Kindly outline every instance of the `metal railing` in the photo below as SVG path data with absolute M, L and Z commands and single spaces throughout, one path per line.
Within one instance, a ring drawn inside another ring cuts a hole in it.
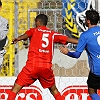
M 28 12 L 28 30 L 30 27 L 30 12 L 39 12 L 37 13 L 43 12 L 47 13 L 48 12 L 53 12 L 54 16 L 54 29 L 56 32 L 57 28 L 57 21 L 56 16 L 57 18 L 57 14 L 58 10 L 60 12 L 63 10 L 61 9 L 29 9 Z

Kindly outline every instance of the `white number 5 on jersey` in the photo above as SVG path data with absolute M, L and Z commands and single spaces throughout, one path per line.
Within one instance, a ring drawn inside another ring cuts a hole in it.
M 45 48 L 49 45 L 49 39 L 48 41 L 49 34 L 43 34 L 42 38 L 42 42 L 43 41 L 46 43 L 42 43 L 42 47 Z

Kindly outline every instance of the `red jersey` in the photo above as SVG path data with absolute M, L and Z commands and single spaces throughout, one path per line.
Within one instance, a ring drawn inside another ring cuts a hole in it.
M 68 37 L 53 31 L 52 31 L 46 27 L 44 26 L 36 28 L 31 28 L 31 29 L 25 32 L 25 34 L 27 34 L 30 40 L 30 42 L 28 54 L 28 59 L 26 63 L 27 64 L 29 64 L 35 67 L 35 66 L 38 67 L 52 67 L 52 60 L 54 48 L 54 43 L 59 43 L 66 44 L 67 42 Z

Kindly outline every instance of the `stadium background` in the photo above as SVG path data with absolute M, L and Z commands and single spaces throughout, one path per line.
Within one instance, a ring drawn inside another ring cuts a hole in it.
M 27 58 L 28 42 L 28 40 L 19 42 L 18 44 L 14 45 L 11 44 L 13 38 L 18 36 L 22 34 L 28 29 L 31 27 L 34 27 L 34 19 L 38 13 L 44 13 L 48 15 L 49 19 L 48 25 L 47 25 L 49 28 L 59 32 L 65 35 L 76 38 L 78 39 L 80 35 L 83 31 L 82 27 L 78 26 L 78 25 L 75 21 L 75 20 L 77 13 L 75 12 L 77 9 L 78 13 L 84 12 L 87 8 L 88 6 L 88 2 L 92 1 L 91 2 L 93 8 L 100 12 L 99 6 L 100 0 L 55 0 L 2 0 L 3 5 L 1 11 L 0 10 L 0 15 L 8 19 L 9 23 L 9 27 L 8 38 L 9 41 L 7 46 L 5 48 L 7 52 L 4 57 L 4 60 L 0 74 L 1 79 L 0 82 L 0 84 L 2 80 L 6 80 L 6 77 L 16 77 L 24 65 Z M 84 77 L 87 77 L 89 70 L 88 66 L 87 57 L 85 51 L 84 51 L 79 59 L 76 59 L 68 57 L 60 53 L 58 49 L 59 44 L 56 44 L 55 46 L 53 60 L 53 67 L 54 73 L 56 77 L 66 77 L 70 78 L 67 80 L 69 81 L 73 84 L 76 83 L 77 79 L 76 81 L 71 81 L 71 78 L 76 77 L 82 78 L 83 76 L 83 80 L 81 80 L 81 82 L 85 82 Z M 69 49 L 74 50 L 75 50 L 76 45 L 70 44 L 68 44 Z M 64 81 L 62 81 L 62 84 L 68 84 Z M 68 22 L 67 18 L 68 18 L 72 21 L 70 22 Z M 66 12 L 61 12 L 64 10 Z

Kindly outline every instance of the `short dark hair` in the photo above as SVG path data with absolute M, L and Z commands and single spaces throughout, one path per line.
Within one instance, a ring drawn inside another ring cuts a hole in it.
M 90 20 L 91 25 L 96 25 L 98 23 L 99 19 L 99 14 L 96 10 L 92 9 L 91 10 L 87 10 L 86 13 L 86 19 L 89 20 Z
M 38 15 L 37 16 L 35 20 L 37 20 L 35 21 L 40 20 L 42 22 L 40 23 L 46 26 L 48 21 L 48 17 L 44 14 L 40 14 Z
M 1 0 L 0 1 L 0 6 L 1 8 L 2 4 Z

